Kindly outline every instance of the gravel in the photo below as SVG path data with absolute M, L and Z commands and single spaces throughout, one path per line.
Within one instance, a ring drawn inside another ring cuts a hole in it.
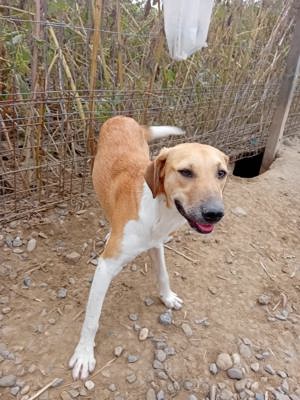
M 144 299 L 144 303 L 146 306 L 150 306 L 154 304 L 154 302 L 152 298 L 148 297 Z
M 252 352 L 250 346 L 245 344 L 246 343 L 241 343 L 239 347 L 239 351 L 242 357 L 247 359 L 251 357 L 252 356 Z
M 153 388 L 151 388 L 147 391 L 146 396 L 146 400 L 157 400 L 156 397 L 156 396 L 155 392 Z
M 95 383 L 93 381 L 89 380 L 87 381 L 86 381 L 84 385 L 86 389 L 90 391 L 94 389 L 95 387 Z
M 217 363 L 211 363 L 209 366 L 209 372 L 210 370 L 211 374 L 216 375 L 218 372 L 218 368 L 216 364 Z
M 170 311 L 166 311 L 168 312 L 165 312 L 161 314 L 160 314 L 159 318 L 159 322 L 163 325 L 171 325 L 172 323 L 172 312 Z
M 156 350 L 155 353 L 155 357 L 158 361 L 163 362 L 165 361 L 167 356 L 165 352 L 164 351 L 160 349 L 161 350 Z
M 166 399 L 164 394 L 163 390 L 160 390 L 157 394 L 157 400 L 165 400 Z
M 127 356 L 128 363 L 134 363 L 138 361 L 139 360 L 139 356 L 135 355 L 128 355 L 128 358 Z
M 191 337 L 193 334 L 192 328 L 191 328 L 189 324 L 185 323 L 184 322 L 181 326 L 182 329 L 184 333 L 187 337 Z
M 130 315 L 128 316 L 131 321 L 137 321 L 139 317 L 138 314 L 134 313 L 130 313 L 132 314 L 128 314 Z
M 120 357 L 123 352 L 124 348 L 122 346 L 118 346 L 117 347 L 116 346 L 114 350 L 114 354 L 116 357 Z
M 241 369 L 239 368 L 234 368 L 236 367 L 232 368 L 231 368 L 227 370 L 227 374 L 229 378 L 233 379 L 240 380 L 243 378 L 243 373 Z
M 66 288 L 60 288 L 57 292 L 57 298 L 59 299 L 63 299 L 67 297 L 67 292 L 68 292 Z
M 142 341 L 146 340 L 149 334 L 149 332 L 148 328 L 142 328 L 139 333 L 139 340 Z
M 160 361 L 156 360 L 154 360 L 152 365 L 154 369 L 162 369 L 164 368 L 162 363 Z
M 250 366 L 251 370 L 255 372 L 258 372 L 260 367 L 260 366 L 258 362 L 253 362 L 255 363 L 251 363 Z
M 131 374 L 126 377 L 127 382 L 131 384 L 134 383 L 137 379 L 136 375 L 133 373 Z
M 108 390 L 112 392 L 114 392 L 118 389 L 117 388 L 115 384 L 111 384 L 108 386 Z
M 74 251 L 72 251 L 72 252 L 65 255 L 65 260 L 70 264 L 75 264 L 80 260 L 81 256 L 80 254 Z
M 275 375 L 275 371 L 271 365 L 269 364 L 268 364 L 264 366 L 264 370 L 271 375 Z
M 216 363 L 216 365 L 220 370 L 225 371 L 232 367 L 233 363 L 232 364 L 232 360 L 229 354 L 227 353 L 220 353 L 217 358 Z
M 8 375 L 0 378 L 0 387 L 10 387 L 15 386 L 16 382 L 17 379 L 15 375 Z
M 37 242 L 35 238 L 31 238 L 31 240 L 30 238 L 27 244 L 27 252 L 29 252 L 29 253 L 35 250 L 36 246 L 37 246 Z

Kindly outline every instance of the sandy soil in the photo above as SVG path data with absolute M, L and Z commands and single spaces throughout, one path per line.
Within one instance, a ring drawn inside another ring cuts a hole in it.
M 240 353 L 241 359 L 240 366 L 246 378 L 258 383 L 252 393 L 268 393 L 265 399 L 280 398 L 274 391 L 284 381 L 278 374 L 272 375 L 263 369 L 269 363 L 275 371 L 285 371 L 288 385 L 286 398 L 297 399 L 300 394 L 300 193 L 300 143 L 295 140 L 282 148 L 279 157 L 267 173 L 252 179 L 231 178 L 225 192 L 226 216 L 211 236 L 201 236 L 185 226 L 168 245 L 172 250 L 166 248 L 166 257 L 173 289 L 185 300 L 183 310 L 172 312 L 173 322 L 171 326 L 162 326 L 157 319 L 166 309 L 159 301 L 154 274 L 148 256 L 144 254 L 131 264 L 114 280 L 106 298 L 101 319 L 101 328 L 96 339 L 96 375 L 90 378 L 96 386 L 92 391 L 85 390 L 82 382 L 73 383 L 67 363 L 78 340 L 91 279 L 95 267 L 90 262 L 93 251 L 99 251 L 108 228 L 103 220 L 94 195 L 82 196 L 80 203 L 73 209 L 64 204 L 48 213 L 2 227 L 0 234 L 0 311 L 0 376 L 14 375 L 24 394 L 11 395 L 12 388 L 0 388 L 0 400 L 28 398 L 55 378 L 62 378 L 63 382 L 55 388 L 48 389 L 39 399 L 146 399 L 152 399 L 149 388 L 153 388 L 160 399 L 175 398 L 179 400 L 213 398 L 215 389 L 220 399 L 233 398 L 238 398 L 235 387 L 236 382 L 221 371 L 214 375 L 209 371 L 209 365 L 215 362 L 219 353 Z M 168 357 L 164 363 L 165 377 L 152 367 L 158 338 L 175 348 L 176 354 Z M 150 337 L 141 343 L 133 324 L 150 329 Z M 30 253 L 26 252 L 27 240 L 36 237 L 38 247 Z M 74 251 L 82 255 L 76 263 L 67 262 L 65 255 Z M 22 239 L 22 246 L 11 248 L 6 244 L 18 236 Z M 260 305 L 257 300 L 262 293 L 269 295 L 269 305 Z M 122 345 L 125 350 L 119 358 L 114 359 L 114 347 Z M 58 300 L 57 293 L 60 288 L 67 288 L 67 297 Z M 192 330 L 192 336 L 187 336 L 182 329 L 182 323 L 187 323 Z M 130 354 L 140 356 L 137 362 L 129 364 L 126 357 Z M 258 372 L 251 371 L 250 364 L 258 361 L 260 368 Z M 143 301 L 149 296 L 155 303 L 147 307 Z M 139 315 L 135 323 L 128 318 L 131 312 Z M 128 383 L 127 377 L 133 374 L 134 383 Z M 250 391 L 242 398 L 254 398 Z M 242 350 L 243 344 L 249 349 L 248 355 Z M 111 360 L 115 361 L 99 372 Z M 186 258 L 174 251 L 184 253 Z M 24 277 L 29 287 L 24 286 Z

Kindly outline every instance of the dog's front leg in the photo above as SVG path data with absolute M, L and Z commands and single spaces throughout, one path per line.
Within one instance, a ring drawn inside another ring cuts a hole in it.
M 158 280 L 159 286 L 160 297 L 163 303 L 169 308 L 180 309 L 182 306 L 183 302 L 177 295 L 177 294 L 172 291 L 170 287 L 169 278 L 165 262 L 164 250 L 163 243 L 158 247 L 156 247 L 149 250 L 149 253 L 156 271 Z
M 118 260 L 99 258 L 89 295 L 84 322 L 82 328 L 79 342 L 69 362 L 69 366 L 74 369 L 72 373 L 74 380 L 79 378 L 83 379 L 87 378 L 88 374 L 94 370 L 96 362 L 94 356 L 94 341 L 97 330 L 102 307 L 105 295 L 113 277 L 121 270 L 122 266 Z

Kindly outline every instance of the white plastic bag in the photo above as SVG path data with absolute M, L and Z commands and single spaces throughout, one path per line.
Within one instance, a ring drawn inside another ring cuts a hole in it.
M 163 0 L 164 16 L 164 24 L 168 47 L 171 58 L 178 60 L 185 60 L 196 51 L 207 46 L 206 42 L 213 4 L 213 0 Z

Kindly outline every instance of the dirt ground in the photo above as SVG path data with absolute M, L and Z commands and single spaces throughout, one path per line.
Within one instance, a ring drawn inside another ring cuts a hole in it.
M 214 398 L 226 399 L 235 398 L 254 398 L 253 393 L 265 394 L 261 399 L 297 399 L 300 394 L 300 158 L 300 142 L 294 140 L 280 150 L 280 156 L 267 173 L 252 179 L 231 177 L 225 192 L 226 215 L 212 235 L 205 236 L 195 233 L 187 226 L 177 233 L 166 251 L 166 258 L 173 290 L 184 300 L 184 308 L 172 313 L 173 323 L 168 326 L 161 325 L 157 319 L 165 310 L 158 297 L 154 273 L 147 255 L 142 255 L 131 264 L 114 280 L 106 298 L 101 319 L 101 328 L 96 337 L 96 374 L 89 378 L 96 384 L 92 391 L 85 390 L 83 381 L 73 383 L 67 363 L 78 341 L 94 265 L 90 262 L 94 251 L 99 251 L 109 227 L 104 222 L 94 194 L 83 196 L 78 208 L 72 210 L 66 203 L 40 216 L 11 223 L 0 230 L 0 246 L 0 378 L 11 374 L 16 376 L 17 382 L 11 387 L 0 388 L 0 399 L 28 399 L 55 378 L 63 378 L 61 384 L 44 392 L 40 399 L 127 399 L 134 400 L 155 398 L 149 389 L 153 388 L 159 399 L 175 398 L 179 400 Z M 230 379 L 223 370 L 213 375 L 208 369 L 221 352 L 241 354 L 240 365 L 245 378 L 257 383 L 255 390 L 247 388 L 244 397 L 238 397 L 234 379 Z M 175 349 L 176 354 L 168 356 L 161 371 L 152 367 L 158 339 Z M 148 327 L 150 334 L 147 340 L 139 341 L 137 327 Z M 26 251 L 27 241 L 33 237 L 37 239 L 37 248 L 30 253 Z M 64 257 L 73 251 L 82 255 L 78 261 L 71 263 Z M 284 380 L 276 370 L 285 371 L 287 388 L 273 392 Z M 124 347 L 122 356 L 114 358 L 114 348 L 120 345 Z M 67 288 L 66 298 L 58 299 L 57 294 L 60 288 Z M 182 328 L 183 322 L 190 326 L 192 335 L 188 337 Z M 267 305 L 258 304 L 258 297 L 267 294 Z M 15 247 L 10 244 L 19 235 L 23 244 Z M 140 357 L 135 363 L 128 363 L 128 354 Z M 259 362 L 259 371 L 253 372 L 250 363 Z M 268 364 L 275 370 L 274 376 L 263 368 Z M 135 323 L 128 318 L 131 313 L 139 314 Z M 145 305 L 144 300 L 149 297 L 155 302 L 149 306 Z M 11 394 L 12 387 L 20 387 L 18 394 Z M 128 376 L 133 376 L 132 383 L 128 382 Z M 241 350 L 244 345 L 249 351 Z

